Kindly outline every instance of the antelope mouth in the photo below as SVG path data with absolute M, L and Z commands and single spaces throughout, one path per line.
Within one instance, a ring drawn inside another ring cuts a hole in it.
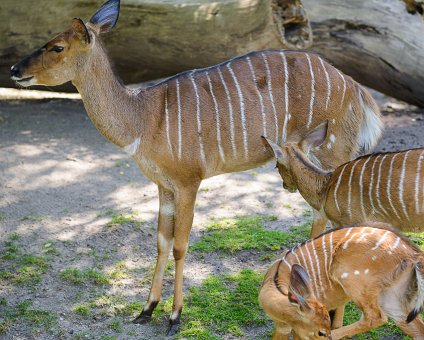
M 14 76 L 10 78 L 20 85 L 25 86 L 27 86 L 31 85 L 31 81 L 33 80 L 34 76 L 33 76 L 22 78 L 16 77 Z

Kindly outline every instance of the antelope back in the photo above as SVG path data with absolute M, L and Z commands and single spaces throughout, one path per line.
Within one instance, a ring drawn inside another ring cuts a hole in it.
M 422 222 L 424 215 L 424 170 L 422 164 L 424 156 L 424 149 L 412 149 L 407 151 L 367 155 L 347 163 L 335 170 L 329 183 L 324 209 L 327 216 L 338 225 L 353 223 L 369 220 L 388 222 L 400 230 L 407 231 L 420 231 L 424 230 Z

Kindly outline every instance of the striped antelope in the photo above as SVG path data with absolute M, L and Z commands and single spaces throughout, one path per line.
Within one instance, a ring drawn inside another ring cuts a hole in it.
M 160 202 L 157 239 L 158 257 L 148 301 L 135 323 L 148 322 L 161 296 L 164 271 L 171 248 L 176 262 L 173 310 L 169 335 L 177 330 L 183 303 L 183 269 L 193 217 L 193 213 L 197 190 L 202 180 L 215 175 L 257 167 L 273 158 L 262 145 L 260 136 L 265 135 L 275 142 L 281 143 L 301 138 L 314 127 L 327 118 L 331 122 L 329 130 L 339 141 L 332 150 L 324 149 L 310 155 L 328 169 L 350 159 L 360 150 L 369 150 L 376 144 L 381 130 L 379 110 L 369 93 L 349 77 L 344 75 L 316 55 L 302 52 L 266 51 L 251 53 L 209 68 L 185 72 L 149 88 L 136 91 L 126 88 L 113 72 L 101 41 L 101 34 L 110 31 L 118 20 L 119 0 L 109 0 L 85 25 L 81 19 L 73 19 L 71 28 L 60 34 L 11 68 L 12 79 L 22 86 L 39 85 L 58 85 L 70 80 L 81 94 L 88 116 L 104 137 L 128 152 L 146 176 L 158 185 Z
M 325 149 L 331 146 L 331 142 L 326 143 L 327 123 L 322 123 L 299 143 L 286 143 L 280 147 L 271 141 L 264 139 L 265 143 L 274 153 L 277 159 L 277 165 L 285 187 L 293 192 L 297 189 L 314 210 L 314 222 L 311 235 L 316 236 L 324 231 L 327 219 L 331 220 L 334 226 L 339 226 L 368 221 L 379 221 L 389 223 L 402 231 L 423 231 L 424 205 L 424 156 L 424 149 L 414 149 L 398 152 L 380 153 L 363 156 L 340 166 L 333 171 L 327 171 L 320 168 L 310 161 L 306 155 L 311 149 L 319 147 Z M 329 132 L 329 140 L 336 141 L 336 137 Z
M 291 331 L 300 339 L 339 339 L 361 333 L 383 325 L 390 318 L 408 335 L 416 339 L 424 339 L 424 323 L 419 315 L 424 303 L 424 253 L 408 240 L 387 229 L 389 225 L 373 223 L 342 228 L 330 231 L 291 249 L 272 265 L 266 274 L 259 293 L 259 301 L 264 310 L 275 321 L 275 330 L 273 339 L 289 339 Z M 363 312 L 361 319 L 353 324 L 342 327 L 342 313 L 344 306 L 348 301 L 353 301 Z M 336 308 L 336 314 L 332 324 L 327 310 Z

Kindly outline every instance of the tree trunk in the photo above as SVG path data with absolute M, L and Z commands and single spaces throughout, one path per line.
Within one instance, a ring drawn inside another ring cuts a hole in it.
M 314 38 L 314 43 L 312 49 L 323 55 L 337 67 L 363 84 L 391 96 L 415 105 L 424 107 L 424 21 L 422 15 L 422 1 L 406 0 L 408 7 L 403 1 L 393 0 L 303 0 L 304 7 L 311 22 Z

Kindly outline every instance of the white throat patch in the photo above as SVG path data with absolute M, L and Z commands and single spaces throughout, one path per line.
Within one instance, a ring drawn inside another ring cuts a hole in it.
M 136 152 L 140 144 L 140 138 L 138 138 L 134 140 L 134 142 L 124 147 L 123 146 L 123 150 L 130 156 L 133 156 Z

